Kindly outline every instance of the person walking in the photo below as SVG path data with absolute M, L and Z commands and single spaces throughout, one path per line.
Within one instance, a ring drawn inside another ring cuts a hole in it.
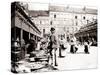
M 63 55 L 63 51 L 66 49 L 65 44 L 66 46 L 66 41 L 62 35 L 61 34 L 61 39 L 59 39 L 59 57 L 66 57 Z
M 87 54 L 89 54 L 89 49 L 92 43 L 92 41 L 91 43 L 88 39 L 88 41 L 85 41 L 84 44 L 84 52 Z
M 51 61 L 51 65 L 58 66 L 56 56 L 57 44 L 57 40 L 55 34 L 55 28 L 52 27 L 50 31 L 51 31 L 51 33 L 49 37 L 50 41 L 49 39 L 49 44 L 48 45 L 50 46 L 48 46 L 50 57 L 49 61 L 50 59 Z
M 71 42 L 70 53 L 76 53 L 78 49 L 76 46 L 76 40 L 75 36 L 71 35 Z

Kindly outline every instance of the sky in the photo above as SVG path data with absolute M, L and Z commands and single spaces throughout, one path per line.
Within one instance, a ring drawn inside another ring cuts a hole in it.
M 97 4 L 98 2 L 94 0 L 33 0 L 33 1 L 28 3 L 29 5 L 29 10 L 48 10 L 48 6 L 49 4 L 52 5 L 66 5 L 64 6 L 68 5 L 72 7 L 77 7 L 75 8 L 79 7 L 78 8 L 86 6 L 86 7 L 90 8 L 97 9 Z
M 48 5 L 50 4 L 46 3 L 28 3 L 29 7 L 28 5 L 29 10 L 48 10 Z

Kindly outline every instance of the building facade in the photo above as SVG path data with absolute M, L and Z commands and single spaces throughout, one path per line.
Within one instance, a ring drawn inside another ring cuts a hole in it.
M 68 6 L 67 7 L 65 6 L 49 5 L 48 8 L 49 6 L 48 13 L 48 17 L 45 12 L 44 14 L 43 11 L 37 11 L 43 14 L 41 15 L 43 16 L 39 15 L 36 17 L 34 17 L 34 13 L 31 12 L 30 16 L 33 16 L 33 21 L 39 28 L 43 34 L 42 33 L 42 37 L 44 33 L 45 34 L 48 34 L 50 32 L 50 28 L 53 27 L 56 29 L 56 32 L 59 38 L 60 35 L 63 35 L 66 39 L 70 37 L 70 34 L 74 34 L 78 32 L 78 31 L 81 27 L 82 26 L 86 25 L 87 23 L 91 22 L 95 19 L 97 18 L 97 10 L 95 9 L 90 9 L 85 7 L 81 8 L 76 8 Z
M 87 43 L 92 42 L 93 47 L 94 46 L 97 46 L 97 42 L 98 40 L 97 35 L 98 37 L 97 33 L 98 34 L 97 24 L 97 20 L 92 21 L 91 23 L 89 23 L 86 25 L 80 28 L 80 30 L 76 33 L 75 34 L 75 35 L 77 38 L 81 43 L 82 44 L 84 44 L 84 42 L 89 42 Z
M 24 49 L 23 50 L 23 45 L 25 45 L 30 42 L 28 41 L 31 39 L 37 40 L 36 41 L 40 38 L 42 37 L 40 36 L 41 34 L 40 30 L 39 30 L 35 24 L 31 21 L 24 7 L 18 2 L 15 2 L 11 4 L 11 53 L 12 61 L 16 61 L 20 60 L 24 58 L 26 53 Z

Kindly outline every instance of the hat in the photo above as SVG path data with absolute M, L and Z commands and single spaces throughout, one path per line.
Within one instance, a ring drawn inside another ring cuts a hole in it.
M 50 31 L 54 31 L 56 29 L 54 28 L 52 26 Z

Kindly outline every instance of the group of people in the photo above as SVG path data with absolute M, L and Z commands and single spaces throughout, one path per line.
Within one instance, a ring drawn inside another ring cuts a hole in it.
M 50 63 L 49 61 L 50 65 L 58 66 L 56 65 L 58 65 L 57 62 L 57 50 L 59 50 L 59 57 L 65 57 L 62 53 L 67 47 L 66 43 L 67 41 L 63 38 L 65 37 L 61 37 L 59 41 L 58 41 L 56 36 L 55 33 L 55 28 L 52 27 L 50 30 L 51 34 L 50 33 L 49 37 L 46 37 L 42 39 L 39 39 L 37 43 L 36 42 L 35 40 L 31 39 L 29 44 L 27 44 L 27 53 L 31 54 L 29 53 L 32 52 L 34 50 L 46 50 L 48 55 L 49 55 L 49 59 Z M 70 38 L 70 43 L 69 41 L 70 45 L 70 53 L 74 54 L 75 53 L 78 51 L 77 43 L 76 42 L 77 40 L 75 36 L 71 35 Z M 86 41 L 84 44 L 84 52 L 87 54 L 89 54 L 89 45 Z M 58 45 L 59 43 L 59 47 Z
M 71 45 L 70 49 L 70 53 L 74 53 L 73 54 L 77 52 L 78 50 L 78 44 L 80 44 L 76 42 L 78 42 L 76 38 L 74 37 L 76 36 L 71 35 L 70 43 Z M 84 52 L 85 54 L 89 54 L 89 49 L 92 44 L 93 43 L 88 40 L 84 40 L 84 44 L 81 46 L 84 46 Z

